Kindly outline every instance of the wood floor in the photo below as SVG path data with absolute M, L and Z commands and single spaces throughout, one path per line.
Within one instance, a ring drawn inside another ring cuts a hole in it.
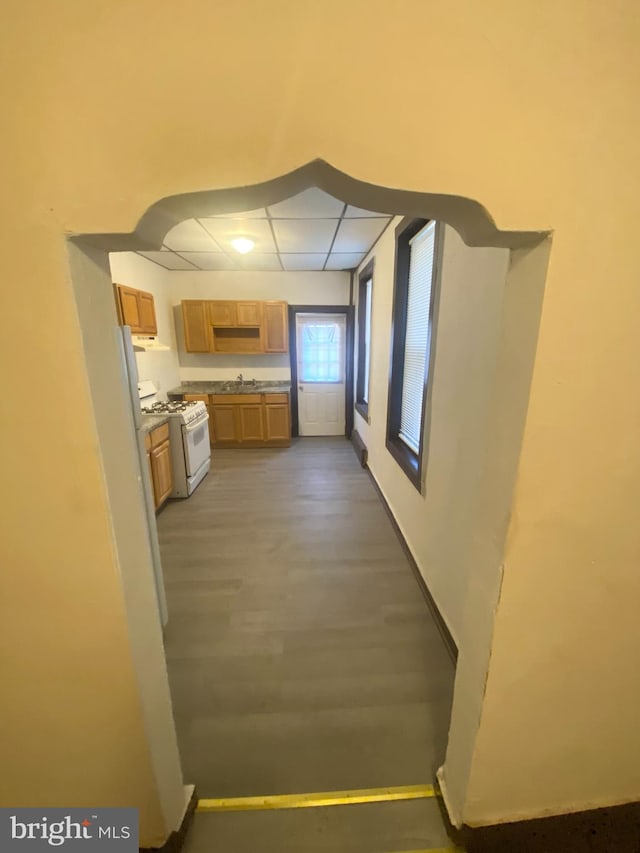
M 443 759 L 455 671 L 380 500 L 346 439 L 297 439 L 290 449 L 214 451 L 211 472 L 190 500 L 170 502 L 157 519 L 169 607 L 166 652 L 185 781 L 196 784 L 200 797 L 286 793 L 429 783 Z M 404 805 L 395 811 L 417 812 L 421 806 Z

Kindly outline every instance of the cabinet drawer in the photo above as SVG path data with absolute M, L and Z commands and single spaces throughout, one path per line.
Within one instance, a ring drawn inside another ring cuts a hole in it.
M 211 404 L 235 405 L 240 404 L 257 404 L 261 403 L 261 394 L 215 394 L 210 396 Z
M 150 434 L 151 442 L 151 446 L 153 449 L 169 439 L 169 424 L 166 423 L 152 430 Z
M 265 404 L 284 404 L 288 403 L 289 399 L 289 395 L 286 393 L 270 393 L 265 395 Z

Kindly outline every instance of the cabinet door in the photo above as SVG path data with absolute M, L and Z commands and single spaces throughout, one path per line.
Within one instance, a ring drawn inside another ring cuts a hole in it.
M 141 322 L 138 295 L 138 291 L 132 288 L 122 285 L 117 285 L 117 291 L 121 324 L 130 326 L 133 333 L 139 333 L 141 330 Z
M 184 300 L 182 304 L 183 321 L 185 342 L 185 348 L 187 352 L 209 352 L 211 348 L 210 326 L 208 321 L 207 302 L 200 300 Z
M 265 404 L 266 441 L 288 441 L 290 437 L 289 408 L 288 404 Z
M 154 488 L 155 503 L 156 509 L 167 499 L 173 488 L 170 446 L 170 442 L 166 441 L 151 451 L 151 460 L 152 476 Z
M 263 302 L 263 340 L 264 352 L 273 353 L 284 353 L 288 352 L 288 327 L 287 302 Z
M 239 414 L 240 436 L 240 441 L 264 441 L 265 434 L 264 429 L 263 413 L 261 404 L 240 404 L 238 407 Z
M 217 300 L 208 302 L 209 324 L 215 327 L 229 327 L 237 325 L 236 310 L 236 303 L 232 301 L 226 301 Z
M 146 453 L 149 472 L 149 479 L 153 489 L 154 495 L 154 502 L 156 509 L 158 505 L 156 495 L 156 490 L 155 486 L 153 468 L 151 458 L 151 453 L 148 449 L 147 454 Z
M 236 426 L 236 407 L 233 405 L 227 405 L 215 404 L 211 406 L 210 414 L 213 424 L 214 443 L 225 442 L 234 442 L 239 440 L 239 435 Z
M 261 322 L 261 304 L 258 302 L 239 302 L 236 303 L 236 320 L 238 326 L 260 326 Z
M 209 431 L 210 444 L 214 444 L 213 420 L 212 422 L 210 407 L 209 395 L 185 394 L 183 396 L 184 401 L 201 401 L 205 403 L 209 417 L 208 425 Z
M 157 335 L 157 324 L 154 303 L 154 298 L 152 294 L 144 291 L 138 291 L 138 309 L 141 333 L 151 335 Z

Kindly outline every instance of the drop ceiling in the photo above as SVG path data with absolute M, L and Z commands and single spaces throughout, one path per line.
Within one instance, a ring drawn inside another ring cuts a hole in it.
M 261 271 L 336 270 L 349 270 L 357 267 L 388 225 L 391 216 L 350 206 L 317 188 L 311 188 L 279 203 L 255 210 L 214 216 L 185 219 L 166 233 L 161 251 L 139 251 L 138 253 L 168 270 L 257 270 Z M 256 245 L 251 252 L 241 256 L 231 245 L 231 240 L 239 236 L 251 238 Z

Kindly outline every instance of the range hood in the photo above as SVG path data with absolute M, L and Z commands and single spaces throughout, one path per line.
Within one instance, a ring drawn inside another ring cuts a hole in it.
M 151 336 L 132 335 L 132 341 L 134 352 L 166 351 L 170 351 L 170 347 L 160 342 L 157 337 Z

